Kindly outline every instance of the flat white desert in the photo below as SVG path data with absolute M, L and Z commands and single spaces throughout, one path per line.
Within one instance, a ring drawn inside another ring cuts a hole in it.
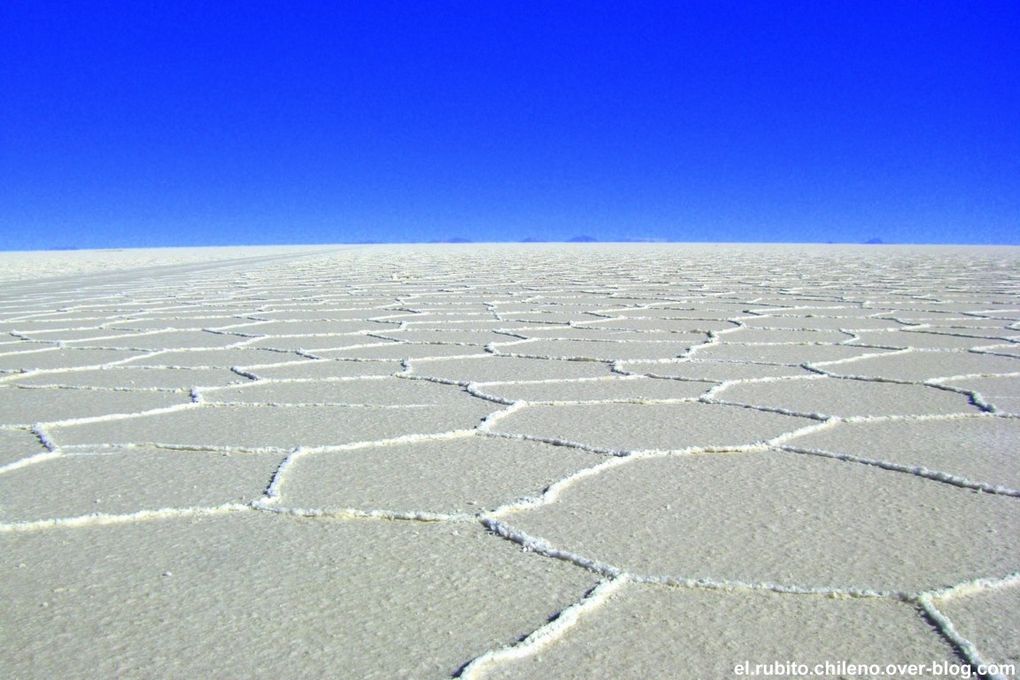
M 618 244 L 530 245 L 361 246 L 2 254 L 0 280 L 0 676 L 14 678 L 168 677 L 507 678 L 714 678 L 768 663 L 942 664 L 960 677 L 983 664 L 1020 665 L 1020 248 Z

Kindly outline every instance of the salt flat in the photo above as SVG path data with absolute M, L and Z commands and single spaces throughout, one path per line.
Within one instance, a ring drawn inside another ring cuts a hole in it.
M 549 245 L 545 244 L 195 249 L 0 254 L 0 676 L 13 678 L 302 677 L 373 678 L 723 678 L 741 662 L 1020 663 L 1020 248 L 711 245 Z

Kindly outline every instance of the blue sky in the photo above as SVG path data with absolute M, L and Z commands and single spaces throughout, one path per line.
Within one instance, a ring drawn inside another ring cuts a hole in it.
M 55 3 L 7 0 L 0 13 L 0 249 L 381 241 L 562 239 L 583 233 L 603 240 L 794 241 L 1020 243 L 1020 2 L 579 2 Z

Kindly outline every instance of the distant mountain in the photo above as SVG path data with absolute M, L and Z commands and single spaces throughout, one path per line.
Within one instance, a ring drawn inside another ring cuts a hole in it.
M 587 235 L 577 235 L 568 239 L 568 242 L 575 243 L 585 243 L 596 242 L 599 240 L 594 237 Z
M 464 243 L 472 243 L 473 240 L 462 237 L 450 237 L 443 239 L 437 239 L 427 242 L 436 244 L 441 243 L 457 244 Z
M 881 238 L 875 237 L 869 239 L 864 242 L 866 244 L 884 244 L 884 242 Z

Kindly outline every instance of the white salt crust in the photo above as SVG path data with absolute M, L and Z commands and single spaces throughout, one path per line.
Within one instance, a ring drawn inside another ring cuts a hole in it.
M 284 676 L 350 666 L 364 677 L 476 677 L 520 673 L 544 657 L 556 668 L 582 668 L 577 638 L 633 597 L 668 608 L 676 595 L 722 593 L 748 606 L 826 598 L 884 604 L 855 610 L 868 620 L 971 664 L 1010 661 L 999 630 L 1020 628 L 1014 594 L 1020 582 L 1017 386 L 1020 381 L 1020 253 L 1015 249 L 869 249 L 778 246 L 394 247 L 121 252 L 79 258 L 44 253 L 11 261 L 0 302 L 0 540 L 8 543 L 0 576 L 12 614 L 32 631 L 52 605 L 78 623 L 26 665 L 12 644 L 0 653 L 0 671 L 20 677 L 89 677 L 61 653 L 82 644 L 126 677 L 148 677 L 134 662 L 148 648 L 129 602 L 108 617 L 85 601 L 51 603 L 90 586 L 88 569 L 60 570 L 85 559 L 72 547 L 89 531 L 112 555 L 144 545 L 153 566 L 175 554 L 194 566 L 207 535 L 222 544 L 224 565 L 254 536 L 304 546 L 313 562 L 335 526 L 358 536 L 366 560 L 345 563 L 343 580 L 392 575 L 394 585 L 354 602 L 368 627 L 381 627 L 374 647 L 325 643 L 291 664 L 285 644 L 271 641 L 258 662 Z M 298 572 L 274 585 L 274 565 L 292 570 L 291 557 L 268 548 L 266 565 L 250 583 L 232 581 L 227 571 L 160 604 L 162 616 L 193 615 L 218 583 L 256 608 L 264 589 L 310 632 L 330 615 L 306 598 L 315 573 Z M 600 653 L 655 674 L 670 675 L 667 656 L 638 656 L 622 636 L 596 635 Z M 236 621 L 229 630 L 202 629 L 200 614 L 189 633 L 211 637 L 223 648 L 252 639 L 261 624 Z M 712 514 L 684 515 L 692 497 L 669 500 L 671 475 L 720 512 L 717 527 L 702 526 Z M 223 675 L 229 660 L 209 650 L 187 660 L 190 674 Z M 871 535 L 854 558 L 827 562 L 825 541 L 847 542 Z M 487 599 L 486 577 L 500 569 L 516 602 Z M 103 587 L 148 590 L 144 574 L 112 573 Z M 458 608 L 432 597 L 448 585 L 452 568 L 463 585 Z M 379 653 L 404 643 L 409 625 L 425 656 Z M 747 533 L 722 512 L 732 505 L 746 522 L 776 521 Z M 408 609 L 409 620 L 387 617 L 388 591 Z M 783 564 L 783 551 L 814 556 L 808 565 Z M 468 560 L 435 570 L 440 550 Z M 414 554 L 421 565 L 411 581 L 406 560 Z M 868 512 L 878 502 L 900 514 Z

